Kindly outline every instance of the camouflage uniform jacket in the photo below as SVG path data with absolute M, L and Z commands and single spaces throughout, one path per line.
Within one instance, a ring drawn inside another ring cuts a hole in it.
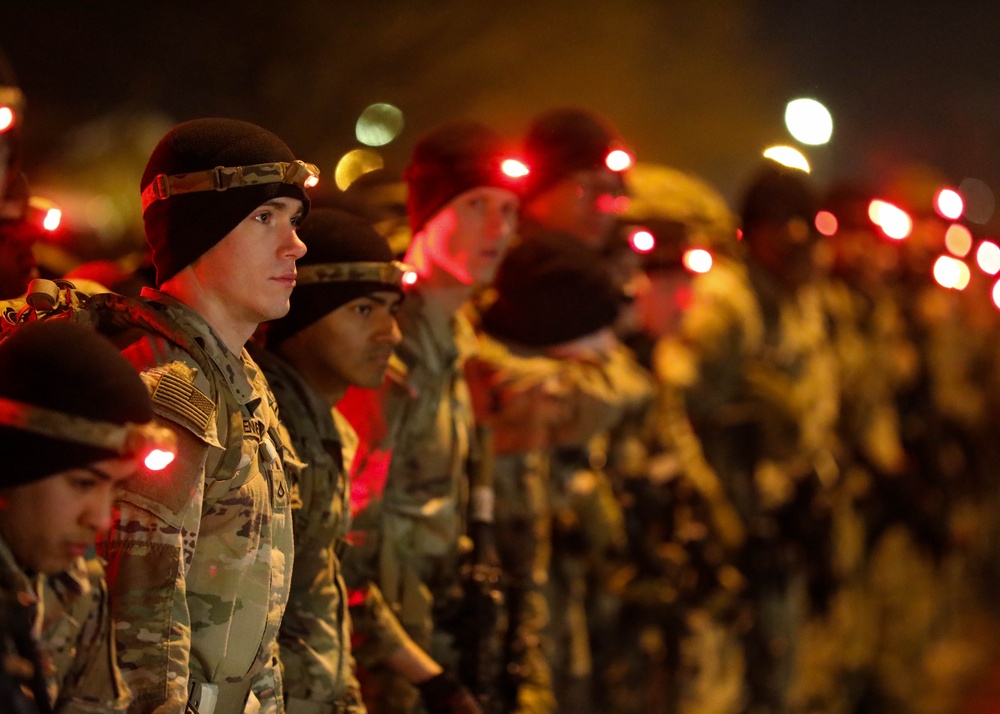
M 123 350 L 148 386 L 157 417 L 178 432 L 178 458 L 165 472 L 132 480 L 116 505 L 120 512 L 102 549 L 107 560 L 122 671 L 135 698 L 130 712 L 185 712 L 189 680 L 217 684 L 220 692 L 218 712 L 241 712 L 248 696 L 256 697 L 264 714 L 284 711 L 277 655 L 277 632 L 288 596 L 293 547 L 289 492 L 284 468 L 298 465 L 292 448 L 277 419 L 275 402 L 263 375 L 246 352 L 233 355 L 202 318 L 182 303 L 155 291 L 144 292 L 144 301 L 112 300 L 120 321 L 138 326 L 139 337 Z
M 352 500 L 355 504 L 355 546 L 344 556 L 345 577 L 352 589 L 374 581 L 405 629 L 423 649 L 430 646 L 434 602 L 457 583 L 459 541 L 464 531 L 468 492 L 467 465 L 474 438 L 472 406 L 463 371 L 464 358 L 475 348 L 475 336 L 465 316 L 434 314 L 418 292 L 411 293 L 402 305 L 397 317 L 404 339 L 395 351 L 400 359 L 391 368 L 377 401 L 386 422 L 378 445 L 365 445 L 368 452 L 392 450 L 387 474 L 374 473 L 360 456 L 352 487 Z M 363 627 L 379 618 L 363 616 L 355 619 L 355 626 L 366 639 L 357 648 L 360 663 L 370 642 Z
M 100 562 L 78 558 L 68 570 L 52 576 L 28 576 L 19 568 L 5 543 L 0 538 L 0 600 L 5 603 L 19 603 L 31 621 L 31 628 L 46 675 L 50 699 L 57 714 L 88 714 L 125 712 L 128 702 L 128 691 L 117 668 L 111 624 L 109 599 Z
M 692 303 L 684 319 L 680 341 L 666 341 L 658 347 L 660 376 L 667 385 L 685 391 L 686 405 L 699 434 L 704 440 L 705 455 L 725 482 L 732 473 L 728 463 L 746 461 L 748 446 L 732 437 L 732 430 L 754 426 L 754 467 L 749 488 L 757 491 L 759 503 L 745 489 L 748 484 L 727 483 L 738 511 L 746 516 L 760 505 L 766 508 L 783 505 L 790 495 L 791 479 L 812 468 L 825 481 L 836 478 L 836 467 L 832 459 L 839 408 L 839 377 L 834 353 L 830 346 L 822 302 L 812 284 L 792 295 L 784 294 L 760 270 L 721 258 L 711 272 L 696 278 Z
M 279 405 L 281 420 L 288 430 L 297 453 L 307 463 L 300 473 L 289 475 L 295 543 L 295 562 L 289 601 L 279 634 L 286 706 L 290 714 L 300 710 L 307 712 L 332 712 L 334 703 L 343 706 L 342 711 L 359 714 L 363 712 L 350 644 L 351 627 L 346 588 L 340 572 L 339 552 L 350 525 L 349 468 L 356 445 L 356 435 L 346 420 L 319 395 L 291 365 L 273 353 L 255 350 L 252 354 L 265 373 Z

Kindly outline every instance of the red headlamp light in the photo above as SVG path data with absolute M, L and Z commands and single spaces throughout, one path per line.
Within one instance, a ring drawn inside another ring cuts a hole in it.
M 0 425 L 31 432 L 57 439 L 103 448 L 125 457 L 132 456 L 142 460 L 147 469 L 154 471 L 161 470 L 174 460 L 176 453 L 176 436 L 173 431 L 150 422 L 143 424 L 127 423 L 123 425 L 95 420 L 48 409 L 14 400 L 0 398 Z

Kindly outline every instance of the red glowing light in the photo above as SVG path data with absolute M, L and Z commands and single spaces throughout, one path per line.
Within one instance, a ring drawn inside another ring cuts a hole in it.
M 51 232 L 56 230 L 59 226 L 61 222 L 62 213 L 60 209 L 56 208 L 49 208 L 42 221 L 42 227 L 46 230 Z
M 415 271 L 410 270 L 405 272 L 402 278 L 402 283 L 405 285 L 414 285 L 417 281 L 418 277 Z
M 616 198 L 610 194 L 604 193 L 597 198 L 597 207 L 600 212 L 605 213 L 614 213 L 616 208 Z
M 834 214 L 828 211 L 821 211 L 816 214 L 814 223 L 817 230 L 820 234 L 829 237 L 835 235 L 838 229 L 838 222 Z
M 656 243 L 655 238 L 649 230 L 640 229 L 633 232 L 630 236 L 630 244 L 635 251 L 639 253 L 647 253 L 653 250 Z
M 13 111 L 10 107 L 4 106 L 0 106 L 0 132 L 5 132 L 13 126 L 15 116 Z
M 882 229 L 886 236 L 895 240 L 905 239 L 912 231 L 912 220 L 905 211 L 887 202 L 876 199 L 870 203 L 868 212 L 871 220 Z
M 944 188 L 937 192 L 934 198 L 934 207 L 938 214 L 947 219 L 956 220 L 961 216 L 964 210 L 964 202 L 960 194 L 952 189 Z
M 503 161 L 501 165 L 501 171 L 507 176 L 513 178 L 522 178 L 530 174 L 530 169 L 522 162 L 516 159 L 509 158 Z
M 695 248 L 685 252 L 682 259 L 684 266 L 690 271 L 696 273 L 706 273 L 712 268 L 713 260 L 711 253 L 705 249 Z
M 619 196 L 614 199 L 614 212 L 620 214 L 624 213 L 629 209 L 631 202 L 628 196 Z
M 633 158 L 628 152 L 621 149 L 615 149 L 608 153 L 605 162 L 607 167 L 611 170 L 617 172 L 625 171 L 631 167 L 633 163 Z
M 174 461 L 175 457 L 175 452 L 158 449 L 154 449 L 145 456 L 144 464 L 147 469 L 151 471 L 160 471 Z

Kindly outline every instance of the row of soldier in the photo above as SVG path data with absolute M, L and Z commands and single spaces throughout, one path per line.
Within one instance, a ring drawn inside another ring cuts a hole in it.
M 803 175 L 768 166 L 749 188 L 738 224 L 714 190 L 674 171 L 607 161 L 626 146 L 608 124 L 583 110 L 555 110 L 536 119 L 518 153 L 491 128 L 468 121 L 441 126 L 418 140 L 404 177 L 410 233 L 402 263 L 370 222 L 343 210 L 310 206 L 317 171 L 267 130 L 236 120 L 198 119 L 175 126 L 154 149 L 140 184 L 156 286 L 135 299 L 61 283 L 42 302 L 42 286 L 6 310 L 0 418 L 5 462 L 0 534 L 8 615 L 9 678 L 38 711 L 355 712 L 603 711 L 766 712 L 946 711 L 987 656 L 977 611 L 991 558 L 988 424 L 996 390 L 968 388 L 989 356 L 952 295 L 928 288 L 922 265 L 872 259 L 887 246 L 845 218 L 840 236 L 822 245 L 813 227 L 817 204 Z M 164 441 L 176 458 L 155 473 L 135 459 Z M 52 483 L 79 489 L 63 532 L 52 520 L 65 496 Z M 107 576 L 81 550 L 103 531 L 97 545 Z M 710 270 L 693 274 L 694 249 L 713 260 Z

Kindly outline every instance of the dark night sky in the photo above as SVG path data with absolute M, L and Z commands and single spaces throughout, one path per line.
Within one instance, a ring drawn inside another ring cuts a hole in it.
M 791 141 L 781 123 L 786 100 L 805 94 L 824 101 L 834 115 L 835 131 L 831 146 L 808 152 L 821 186 L 840 176 L 862 179 L 883 189 L 909 164 L 923 164 L 952 184 L 973 175 L 1000 191 L 998 36 L 1000 5 L 988 3 L 709 0 L 699 4 L 655 0 L 510 2 L 371 0 L 365 4 L 316 0 L 163 3 L 14 0 L 3 11 L 0 46 L 8 53 L 28 97 L 29 176 L 37 187 L 87 184 L 99 192 L 134 191 L 148 150 L 169 123 L 197 116 L 229 115 L 254 121 L 275 130 L 301 155 L 331 175 L 338 156 L 357 145 L 352 129 L 359 112 L 371 102 L 388 101 L 403 109 L 407 127 L 383 153 L 390 167 L 400 169 L 416 136 L 434 123 L 463 116 L 484 119 L 513 136 L 521 131 L 534 113 L 554 105 L 577 104 L 597 109 L 616 122 L 641 159 L 667 163 L 702 175 L 733 199 L 766 144 Z

